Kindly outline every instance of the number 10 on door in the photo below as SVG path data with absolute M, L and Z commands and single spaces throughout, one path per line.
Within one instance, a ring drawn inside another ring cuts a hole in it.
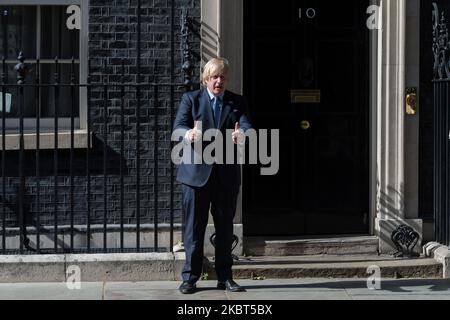
M 307 8 L 305 11 L 303 8 L 299 8 L 299 18 L 302 19 L 303 17 L 303 12 L 304 12 L 306 17 L 310 19 L 312 19 L 316 17 L 316 12 L 314 8 Z

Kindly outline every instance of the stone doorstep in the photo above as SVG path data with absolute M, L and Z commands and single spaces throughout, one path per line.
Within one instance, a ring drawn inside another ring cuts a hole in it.
M 54 255 L 28 256 L 0 256 L 0 283 L 35 282 L 65 282 L 68 277 L 73 280 L 74 270 L 80 270 L 80 280 L 88 282 L 111 281 L 179 281 L 184 261 L 184 253 L 146 253 L 138 254 L 127 254 Z M 233 274 L 236 279 L 291 278 L 368 278 L 367 268 L 371 265 L 380 265 L 382 277 L 391 278 L 442 278 L 442 264 L 432 259 L 387 259 L 383 257 L 339 256 L 310 256 L 294 257 L 265 257 L 243 258 L 237 262 L 233 268 Z M 216 279 L 213 264 L 213 259 L 204 259 L 204 278 L 211 280 Z
M 363 256 L 359 255 L 349 256 L 343 256 L 317 255 L 319 256 L 279 257 L 253 257 L 235 262 L 233 269 L 233 274 L 236 279 L 248 279 L 293 278 L 367 278 L 373 274 L 368 272 L 368 268 L 372 266 L 379 266 L 381 273 L 381 277 L 388 278 L 442 278 L 442 265 L 433 259 L 421 258 L 412 259 L 398 258 L 394 258 L 390 256 Z M 216 275 L 214 270 L 213 263 L 211 263 L 207 272 L 209 279 L 215 279 Z
M 306 255 L 306 256 L 322 254 L 340 255 L 353 255 L 357 254 L 366 255 L 378 253 L 378 237 L 374 236 L 339 236 L 341 237 L 317 238 L 317 239 L 309 237 L 305 239 L 288 237 L 282 238 L 252 237 L 245 237 L 244 247 L 244 251 L 247 255 L 254 256 L 297 256 Z

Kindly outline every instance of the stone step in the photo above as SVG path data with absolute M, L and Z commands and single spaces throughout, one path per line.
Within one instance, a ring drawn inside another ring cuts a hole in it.
M 283 278 L 368 278 L 374 273 L 368 269 L 374 266 L 379 267 L 382 278 L 442 278 L 443 274 L 442 264 L 431 258 L 422 257 L 414 258 L 395 258 L 391 256 L 381 255 L 328 255 L 298 256 L 288 256 L 282 257 L 278 256 L 250 257 L 246 257 L 236 261 L 233 267 L 233 276 L 237 279 L 253 279 L 257 280 Z M 213 259 L 210 259 L 210 264 L 207 272 L 210 279 L 215 279 L 214 264 Z
M 79 274 L 82 282 L 115 281 L 146 281 L 181 280 L 181 273 L 185 260 L 184 253 L 127 253 L 123 254 L 94 254 L 36 255 L 0 256 L 0 283 L 29 282 L 64 282 L 73 274 Z M 367 278 L 371 275 L 367 273 L 369 266 L 379 266 L 383 278 L 443 278 L 443 263 L 431 258 L 394 258 L 390 256 L 368 255 L 328 255 L 298 256 L 274 256 L 240 257 L 233 267 L 233 271 L 235 279 L 310 278 Z M 204 277 L 211 280 L 216 279 L 214 268 L 214 260 L 210 258 L 204 260 Z
M 339 237 L 295 238 L 293 237 L 244 237 L 244 254 L 250 256 L 292 256 L 311 255 L 330 254 L 335 255 L 378 254 L 378 237 L 374 236 L 341 236 Z

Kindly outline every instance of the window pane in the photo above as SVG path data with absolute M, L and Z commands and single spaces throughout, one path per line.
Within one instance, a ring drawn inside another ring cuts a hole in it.
M 66 12 L 66 6 L 41 6 L 41 26 L 42 30 L 41 35 L 41 57 L 44 59 L 53 59 L 56 57 L 63 59 L 79 58 L 79 30 L 73 29 L 74 30 L 69 30 L 66 25 L 66 21 L 69 16 Z
M 59 117 L 70 117 L 71 111 L 72 101 L 74 102 L 75 110 L 75 117 L 79 117 L 79 91 L 76 87 L 73 95 L 70 87 L 60 87 L 59 92 L 59 106 L 58 113 Z M 55 113 L 55 91 L 53 87 L 46 87 L 42 89 L 42 96 L 41 117 L 54 117 Z M 53 84 L 55 80 L 54 76 L 55 72 L 55 68 L 54 64 L 41 64 L 41 83 L 46 84 Z M 71 64 L 60 64 L 60 83 L 69 84 L 71 76 Z M 75 64 L 75 83 L 79 83 L 79 65 Z
M 67 6 L 0 6 L 0 60 L 3 55 L 14 62 L 7 63 L 7 78 L 9 84 L 17 84 L 17 72 L 13 69 L 17 63 L 16 59 L 20 51 L 24 52 L 29 72 L 26 78 L 26 84 L 34 84 L 36 80 L 36 58 L 53 60 L 56 56 L 60 59 L 79 59 L 79 30 L 69 30 L 65 24 L 69 16 L 66 12 Z M 72 91 L 70 87 L 59 87 L 58 117 L 70 117 L 72 104 L 74 104 L 74 116 L 79 118 L 79 91 L 78 87 Z M 4 112 L 6 118 L 19 118 L 19 87 L 10 87 L 2 89 L 0 84 L 0 99 L 3 101 L 1 91 L 5 92 L 5 107 L 0 100 L 0 119 Z M 55 114 L 55 90 L 53 86 L 41 87 L 40 96 L 40 118 L 53 118 Z M 24 117 L 29 118 L 36 117 L 36 99 L 37 89 L 33 87 L 24 87 L 22 100 L 24 104 Z M 44 61 L 40 66 L 41 84 L 55 84 L 55 66 Z M 60 84 L 69 84 L 71 80 L 71 63 L 60 62 Z M 76 63 L 74 72 L 75 83 L 79 83 L 79 63 Z
M 36 59 L 36 6 L 0 6 L 1 20 L 1 30 L 0 34 L 1 44 L 1 56 L 4 56 L 8 59 L 16 59 L 20 51 L 24 52 L 25 58 L 28 59 Z

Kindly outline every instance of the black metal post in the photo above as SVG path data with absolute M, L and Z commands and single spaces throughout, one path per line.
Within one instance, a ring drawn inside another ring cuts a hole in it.
M 432 50 L 434 54 L 433 77 L 434 103 L 433 113 L 434 119 L 434 197 L 433 201 L 434 205 L 434 233 L 436 242 L 450 244 L 449 226 L 450 218 L 450 168 L 449 164 L 450 152 L 449 147 L 450 133 L 448 104 L 450 84 L 450 65 L 449 61 L 450 45 L 448 29 L 444 12 L 439 12 L 438 3 L 433 3 L 433 13 L 432 17 L 433 25 L 433 39 Z
M 141 106 L 140 86 L 141 80 L 140 78 L 141 74 L 141 0 L 138 0 L 137 3 L 137 75 L 136 98 L 137 102 L 136 115 L 136 135 L 137 133 L 136 142 L 136 223 L 137 227 L 136 238 L 136 248 L 137 252 L 140 252 L 140 128 Z
M 445 139 L 446 143 L 445 144 L 445 149 L 446 159 L 445 163 L 446 169 L 446 173 L 445 177 L 446 179 L 445 184 L 446 182 L 446 195 L 445 199 L 446 209 L 446 213 L 444 226 L 445 230 L 445 238 L 444 240 L 447 245 L 450 245 L 450 234 L 449 230 L 450 216 L 450 184 L 450 173 L 449 162 L 450 158 L 449 145 L 450 136 L 448 136 L 447 137 L 447 133 L 450 135 L 449 118 L 450 114 L 449 109 L 449 100 L 448 89 L 450 85 L 450 80 L 444 83 L 445 89 L 445 98 L 444 96 L 445 106 L 444 105 L 445 112 L 446 132 Z
M 445 113 L 446 103 L 443 99 L 444 97 L 443 93 L 444 83 L 441 83 L 440 86 L 441 87 L 440 92 L 441 107 L 440 108 L 440 132 L 439 137 L 440 147 L 441 179 L 440 177 L 441 183 L 440 181 L 441 187 L 441 192 L 440 203 L 442 215 L 441 217 L 442 221 L 441 228 L 441 241 L 444 241 L 445 219 L 447 212 L 446 213 L 445 200 L 448 196 L 447 191 L 445 188 L 445 177 L 447 173 L 445 169 L 446 158 L 445 157 L 445 145 L 447 137 L 445 133 L 445 118 L 444 120 Z
M 19 251 L 22 255 L 26 231 L 24 211 L 25 191 L 24 155 L 24 89 L 23 85 L 25 84 L 28 69 L 24 62 L 25 58 L 22 52 L 20 52 L 18 57 L 19 63 L 15 67 L 17 74 L 17 83 L 19 86 L 19 130 L 20 134 L 19 141 L 19 185 L 18 208 L 18 217 L 20 233 L 20 244 Z
M 443 240 L 445 240 L 445 230 L 446 216 L 448 212 L 446 204 L 447 202 L 447 198 L 449 197 L 448 190 L 446 187 L 446 178 L 448 173 L 447 170 L 447 163 L 448 159 L 445 157 L 447 156 L 446 151 L 446 147 L 448 136 L 448 132 L 446 129 L 446 121 L 447 123 L 446 117 L 447 111 L 446 113 L 447 106 L 443 104 L 442 108 L 441 126 L 442 129 L 440 134 L 441 142 L 441 148 L 442 168 L 443 174 L 441 178 L 441 182 L 443 193 L 446 196 L 441 197 L 441 202 L 442 210 L 445 214 L 444 215 L 444 224 L 442 225 L 443 229 Z M 443 100 L 445 97 L 445 83 L 442 83 L 441 89 L 441 93 Z
M 55 72 L 54 77 L 55 81 L 54 92 L 54 147 L 54 249 L 56 255 L 58 252 L 58 152 L 59 144 L 58 146 L 59 125 L 60 87 L 60 69 L 58 57 L 55 57 Z
M 74 195 L 74 136 L 75 124 L 74 122 L 75 114 L 75 62 L 74 57 L 72 57 L 71 66 L 71 75 L 70 79 L 71 85 L 71 113 L 70 135 L 70 195 L 70 251 L 73 252 L 74 250 L 74 200 L 75 202 Z
M 436 81 L 433 84 L 433 97 L 434 101 L 433 102 L 434 106 L 433 111 L 433 137 L 434 145 L 433 143 L 434 163 L 433 172 L 434 176 L 433 183 L 434 188 L 433 203 L 434 222 L 433 227 L 434 239 L 438 242 L 438 209 L 437 195 L 438 189 L 438 165 L 437 161 L 438 157 L 437 156 L 438 152 L 437 135 L 437 122 L 438 124 L 437 118 L 438 114 L 437 109 L 437 91 Z
M 2 62 L 2 114 L 2 172 L 2 251 L 4 255 L 6 252 L 6 166 L 5 162 L 6 160 L 6 131 L 5 127 L 6 123 L 6 95 L 5 88 L 6 90 L 5 84 L 7 84 L 6 69 L 7 68 L 6 64 L 5 57 L 3 57 Z
M 6 156 L 6 114 L 6 87 L 4 86 L 8 81 L 8 73 L 7 69 L 6 60 L 8 58 L 8 54 L 7 50 L 8 46 L 8 38 L 7 34 L 8 22 L 8 11 L 4 10 L 2 14 L 3 46 L 2 73 L 2 104 L 3 108 L 2 111 L 2 251 L 4 255 L 6 252 L 6 170 L 5 166 Z
M 170 161 L 170 202 L 169 206 L 170 214 L 170 236 L 169 251 L 172 252 L 174 244 L 174 165 L 172 161 Z M 175 15 L 175 0 L 171 0 L 171 58 L 170 62 L 171 66 L 170 69 L 171 71 L 170 80 L 172 84 L 176 81 L 175 80 L 174 72 L 175 68 Z M 170 110 L 170 115 L 169 134 L 172 130 L 172 126 L 174 121 L 174 86 L 170 85 L 170 102 L 169 106 Z M 174 144 L 169 138 L 170 144 L 170 150 L 174 149 L 173 148 Z
M 87 88 L 87 131 L 88 147 L 86 151 L 86 166 L 87 188 L 86 187 L 87 195 L 87 227 L 86 236 L 87 248 L 87 252 L 90 253 L 91 249 L 91 238 L 90 240 L 91 234 L 91 186 L 90 167 L 91 137 L 91 113 L 90 115 L 91 107 L 91 61 L 92 60 L 88 59 L 88 65 Z
M 104 62 L 103 95 L 104 120 L 103 127 L 104 134 L 103 149 L 103 189 L 104 187 L 103 198 L 104 201 L 103 206 L 103 247 L 105 254 L 107 249 L 107 196 L 108 198 L 107 181 L 108 178 L 107 173 L 107 156 L 108 134 L 108 100 L 107 77 L 107 62 L 105 58 Z
M 158 253 L 158 182 L 159 184 L 158 177 L 158 132 L 159 134 L 158 125 L 158 86 L 156 83 L 154 86 L 154 251 Z M 156 75 L 157 65 L 157 60 L 155 60 L 154 72 Z
M 121 108 L 121 125 L 120 146 L 121 150 L 120 163 L 120 246 L 121 252 L 124 252 L 124 165 L 123 161 L 125 152 L 124 151 L 124 147 L 125 133 L 124 129 L 125 125 L 125 119 L 124 114 L 125 104 L 124 100 L 125 90 L 124 82 L 125 84 L 125 72 L 124 59 L 122 59 L 121 64 Z
M 40 98 L 41 94 L 40 81 L 40 61 L 41 60 L 37 59 L 36 68 L 36 98 L 35 105 L 36 111 L 36 196 L 37 194 L 36 205 L 36 248 L 38 255 L 40 252 L 40 116 L 41 118 L 40 109 Z
M 2 104 L 3 108 L 2 113 L 2 214 L 2 251 L 4 255 L 6 252 L 6 166 L 5 162 L 6 160 L 6 87 L 2 85 Z M 8 68 L 6 64 L 6 60 L 8 57 L 8 11 L 4 9 L 2 17 L 3 41 L 3 49 L 2 72 L 2 84 L 4 85 L 8 83 Z

